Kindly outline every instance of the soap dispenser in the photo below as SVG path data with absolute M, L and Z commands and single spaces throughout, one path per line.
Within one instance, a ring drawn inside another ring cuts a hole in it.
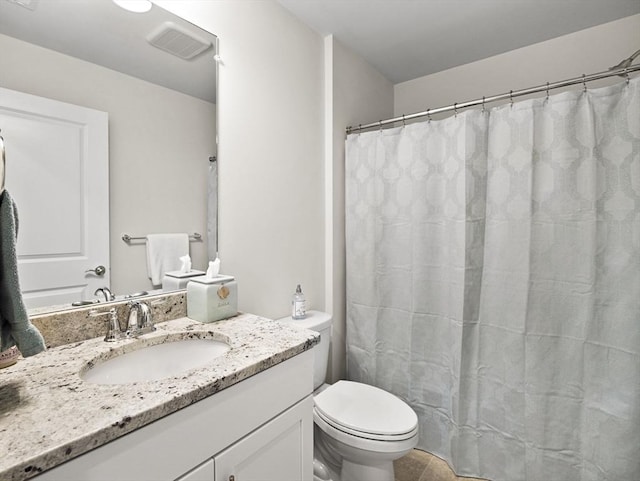
M 292 318 L 298 320 L 306 318 L 306 302 L 305 297 L 302 291 L 300 283 L 298 284 L 292 300 Z

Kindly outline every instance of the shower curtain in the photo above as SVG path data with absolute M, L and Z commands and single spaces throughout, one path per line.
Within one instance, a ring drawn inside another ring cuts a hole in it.
M 482 110 L 467 111 L 450 118 L 348 136 L 346 143 L 347 337 L 348 378 L 384 388 L 408 402 L 418 414 L 420 435 L 418 447 L 446 459 L 458 475 L 486 477 L 494 481 L 640 480 L 640 82 L 639 78 L 610 87 L 574 91 Z

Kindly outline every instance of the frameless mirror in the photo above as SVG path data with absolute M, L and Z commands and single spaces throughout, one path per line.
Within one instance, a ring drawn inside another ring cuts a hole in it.
M 7 151 L 6 186 L 18 205 L 20 224 L 18 247 L 20 278 L 26 305 L 41 312 L 69 308 L 72 301 L 99 299 L 94 290 L 106 287 L 119 298 L 141 291 L 156 292 L 159 286 L 151 284 L 147 270 L 146 235 L 154 233 L 190 233 L 190 252 L 193 268 L 204 269 L 209 258 L 216 252 L 217 223 L 216 124 L 216 36 L 155 5 L 146 13 L 130 13 L 109 0 L 68 0 L 44 1 L 1 0 L 0 5 L 0 50 L 2 54 L 2 75 L 0 79 L 0 123 Z M 135 240 L 123 241 L 125 233 Z M 89 256 L 99 246 L 97 257 Z

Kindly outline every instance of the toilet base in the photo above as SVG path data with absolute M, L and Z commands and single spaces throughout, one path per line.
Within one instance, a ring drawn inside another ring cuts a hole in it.
M 393 462 L 389 461 L 383 461 L 378 464 L 373 464 L 363 465 L 355 463 L 346 459 L 343 459 L 341 473 L 341 481 L 395 481 Z
M 321 440 L 321 433 L 319 427 L 314 424 L 314 481 L 341 481 L 340 473 L 342 462 L 341 456 L 329 445 Z
M 417 441 L 417 437 L 410 441 L 408 445 L 397 451 L 388 452 L 370 451 L 345 444 L 329 436 L 316 424 L 314 428 L 314 465 L 320 464 L 325 468 L 322 472 L 314 470 L 314 481 L 395 481 L 393 461 L 408 453 Z
M 363 466 L 347 460 L 343 460 L 340 476 L 317 458 L 314 461 L 314 481 L 395 481 L 395 474 L 392 462 L 385 462 L 378 465 L 371 465 Z
M 313 481 L 335 481 L 337 478 L 336 474 L 332 472 L 324 462 L 317 458 L 314 453 L 313 468 Z

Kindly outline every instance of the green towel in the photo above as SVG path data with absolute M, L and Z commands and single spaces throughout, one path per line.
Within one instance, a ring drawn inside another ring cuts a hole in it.
M 34 355 L 46 349 L 44 339 L 36 327 L 31 324 L 23 301 L 18 278 L 16 243 L 18 231 L 18 219 L 17 208 L 9 193 L 5 190 L 0 197 L 0 348 L 0 352 L 16 345 L 24 357 Z

